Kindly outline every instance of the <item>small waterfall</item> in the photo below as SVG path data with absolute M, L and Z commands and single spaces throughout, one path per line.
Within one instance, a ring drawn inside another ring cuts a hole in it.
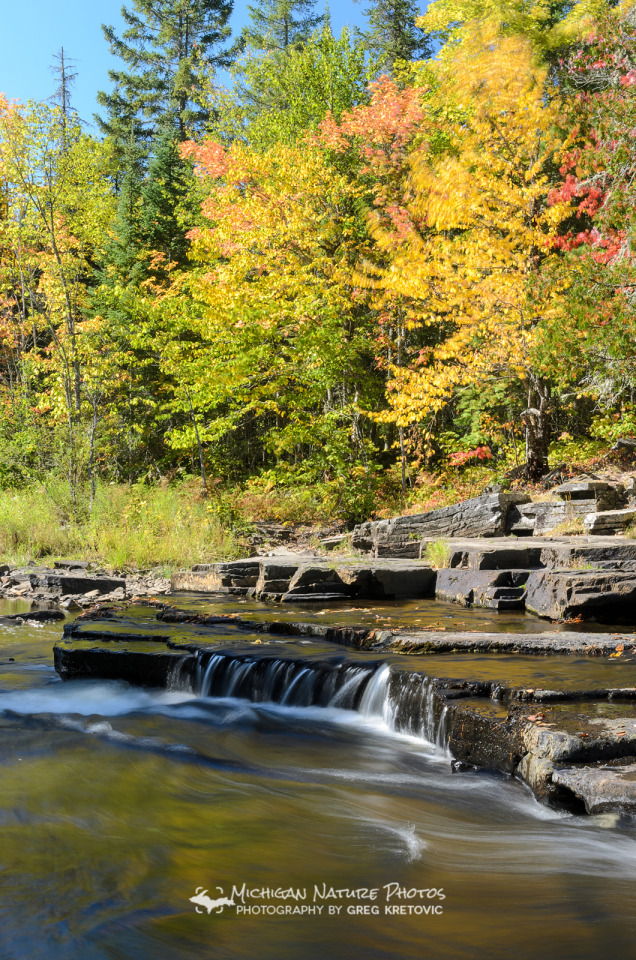
M 381 716 L 384 721 L 388 719 L 387 715 L 390 704 L 388 697 L 388 686 L 391 673 L 389 666 L 385 664 L 378 669 L 368 683 L 361 699 L 359 710 L 360 713 L 367 716 Z
M 193 673 L 194 692 L 207 697 L 234 697 L 255 702 L 269 702 L 291 707 L 329 707 L 355 711 L 366 717 L 383 721 L 390 729 L 418 737 L 445 750 L 448 742 L 447 707 L 435 695 L 435 686 L 431 679 L 422 675 L 394 670 L 386 663 L 350 663 L 332 660 L 282 659 L 269 657 L 237 656 L 200 652 Z

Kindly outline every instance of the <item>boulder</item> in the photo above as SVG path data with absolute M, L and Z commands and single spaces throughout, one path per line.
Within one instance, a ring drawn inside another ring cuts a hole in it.
M 528 575 L 528 571 L 452 569 L 438 570 L 435 589 L 435 598 L 460 603 L 464 605 L 473 605 L 487 607 L 493 609 L 523 609 L 524 588 Z

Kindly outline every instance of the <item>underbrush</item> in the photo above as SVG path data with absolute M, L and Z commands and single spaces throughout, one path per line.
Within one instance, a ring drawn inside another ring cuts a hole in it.
M 523 489 L 536 498 L 550 499 L 554 495 L 539 484 L 529 485 L 510 476 L 510 463 L 491 460 L 459 465 L 444 463 L 410 473 L 407 490 L 403 496 L 399 464 L 385 471 L 354 467 L 348 476 L 315 483 L 278 483 L 270 476 L 257 478 L 234 488 L 212 480 L 208 500 L 202 497 L 200 481 L 189 477 L 173 483 L 99 484 L 91 510 L 87 491 L 78 494 L 72 503 L 67 483 L 53 478 L 25 489 L 0 489 L 0 561 L 20 563 L 82 557 L 115 569 L 183 566 L 236 558 L 250 552 L 250 537 L 256 522 L 274 522 L 292 526 L 321 526 L 337 524 L 342 529 L 364 520 L 419 513 L 448 506 L 481 494 L 493 483 L 504 489 Z M 608 454 L 585 449 L 592 459 L 569 461 L 562 471 L 565 476 L 608 466 Z M 566 517 L 561 533 L 582 533 L 580 520 Z

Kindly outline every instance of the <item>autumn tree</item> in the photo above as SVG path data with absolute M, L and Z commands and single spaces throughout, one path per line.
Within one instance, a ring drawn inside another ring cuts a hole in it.
M 4 316 L 14 329 L 13 376 L 4 377 L 4 386 L 20 399 L 29 398 L 31 417 L 48 412 L 51 439 L 58 450 L 52 450 L 50 465 L 63 466 L 73 501 L 86 464 L 85 403 L 89 389 L 85 363 L 93 330 L 88 310 L 88 288 L 113 214 L 110 180 L 111 167 L 108 149 L 82 132 L 79 121 L 58 108 L 31 104 L 24 107 L 5 107 L 0 114 L 0 176 L 6 188 L 7 217 L 0 223 L 0 244 Z
M 546 256 L 546 238 L 552 226 L 546 202 L 549 185 L 549 171 L 557 145 L 552 130 L 551 107 L 545 96 L 545 71 L 535 65 L 531 43 L 520 38 L 502 36 L 496 26 L 474 27 L 453 60 L 440 65 L 429 109 L 431 130 L 410 156 L 411 173 L 402 204 L 387 212 L 393 225 L 376 220 L 374 237 L 389 259 L 388 267 L 371 269 L 368 284 L 407 304 L 406 328 L 428 328 L 429 337 L 415 361 L 409 365 L 393 364 L 389 386 L 390 418 L 402 427 L 429 419 L 445 407 L 459 389 L 493 376 L 524 386 L 527 401 L 523 416 L 526 431 L 528 475 L 535 478 L 545 470 L 550 434 L 550 386 L 534 371 L 532 352 L 537 322 L 552 308 L 552 294 L 539 296 L 537 278 Z M 436 112 L 436 97 L 444 101 L 443 115 Z
M 636 323 L 636 265 L 633 248 L 636 231 L 635 203 L 636 150 L 633 137 L 636 126 L 636 19 L 633 7 L 605 13 L 578 47 L 561 64 L 561 81 L 569 95 L 564 101 L 561 123 L 570 133 L 561 155 L 560 179 L 548 198 L 562 225 L 553 243 L 563 256 L 550 281 L 567 291 L 559 315 L 541 326 L 540 356 L 544 364 L 560 382 L 595 400 L 602 419 L 612 410 L 633 411 L 636 398 L 636 378 L 634 374 Z M 614 429 L 625 429 L 622 415 Z
M 174 408 L 186 412 L 191 404 L 196 416 L 170 435 L 171 444 L 191 446 L 195 420 L 202 440 L 213 457 L 235 436 L 255 426 L 261 451 L 260 466 L 273 468 L 278 480 L 328 480 L 341 512 L 361 510 L 359 491 L 373 488 L 373 444 L 360 414 L 360 405 L 380 400 L 381 382 L 375 374 L 366 309 L 352 283 L 351 268 L 365 236 L 351 183 L 328 163 L 320 150 L 304 145 L 258 153 L 236 142 L 226 151 L 212 140 L 184 147 L 209 187 L 203 210 L 208 224 L 193 233 L 194 256 L 203 266 L 186 281 L 200 307 L 185 316 L 180 290 L 164 298 L 158 325 L 165 332 L 161 350 L 162 368 L 175 382 Z M 190 331 L 188 342 L 183 338 L 184 326 Z

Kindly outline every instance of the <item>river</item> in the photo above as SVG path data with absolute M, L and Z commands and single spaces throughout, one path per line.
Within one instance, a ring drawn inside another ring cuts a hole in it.
M 633 958 L 636 933 L 636 840 L 631 823 L 611 815 L 580 817 L 541 806 L 521 782 L 492 773 L 453 772 L 444 746 L 397 732 L 376 713 L 340 708 L 267 703 L 229 696 L 208 697 L 185 690 L 151 691 L 116 682 L 59 680 L 53 668 L 52 645 L 60 637 L 60 624 L 5 624 L 0 627 L 0 823 L 0 959 L 5 960 L 252 960 L 397 960 L 458 958 L 572 960 Z

